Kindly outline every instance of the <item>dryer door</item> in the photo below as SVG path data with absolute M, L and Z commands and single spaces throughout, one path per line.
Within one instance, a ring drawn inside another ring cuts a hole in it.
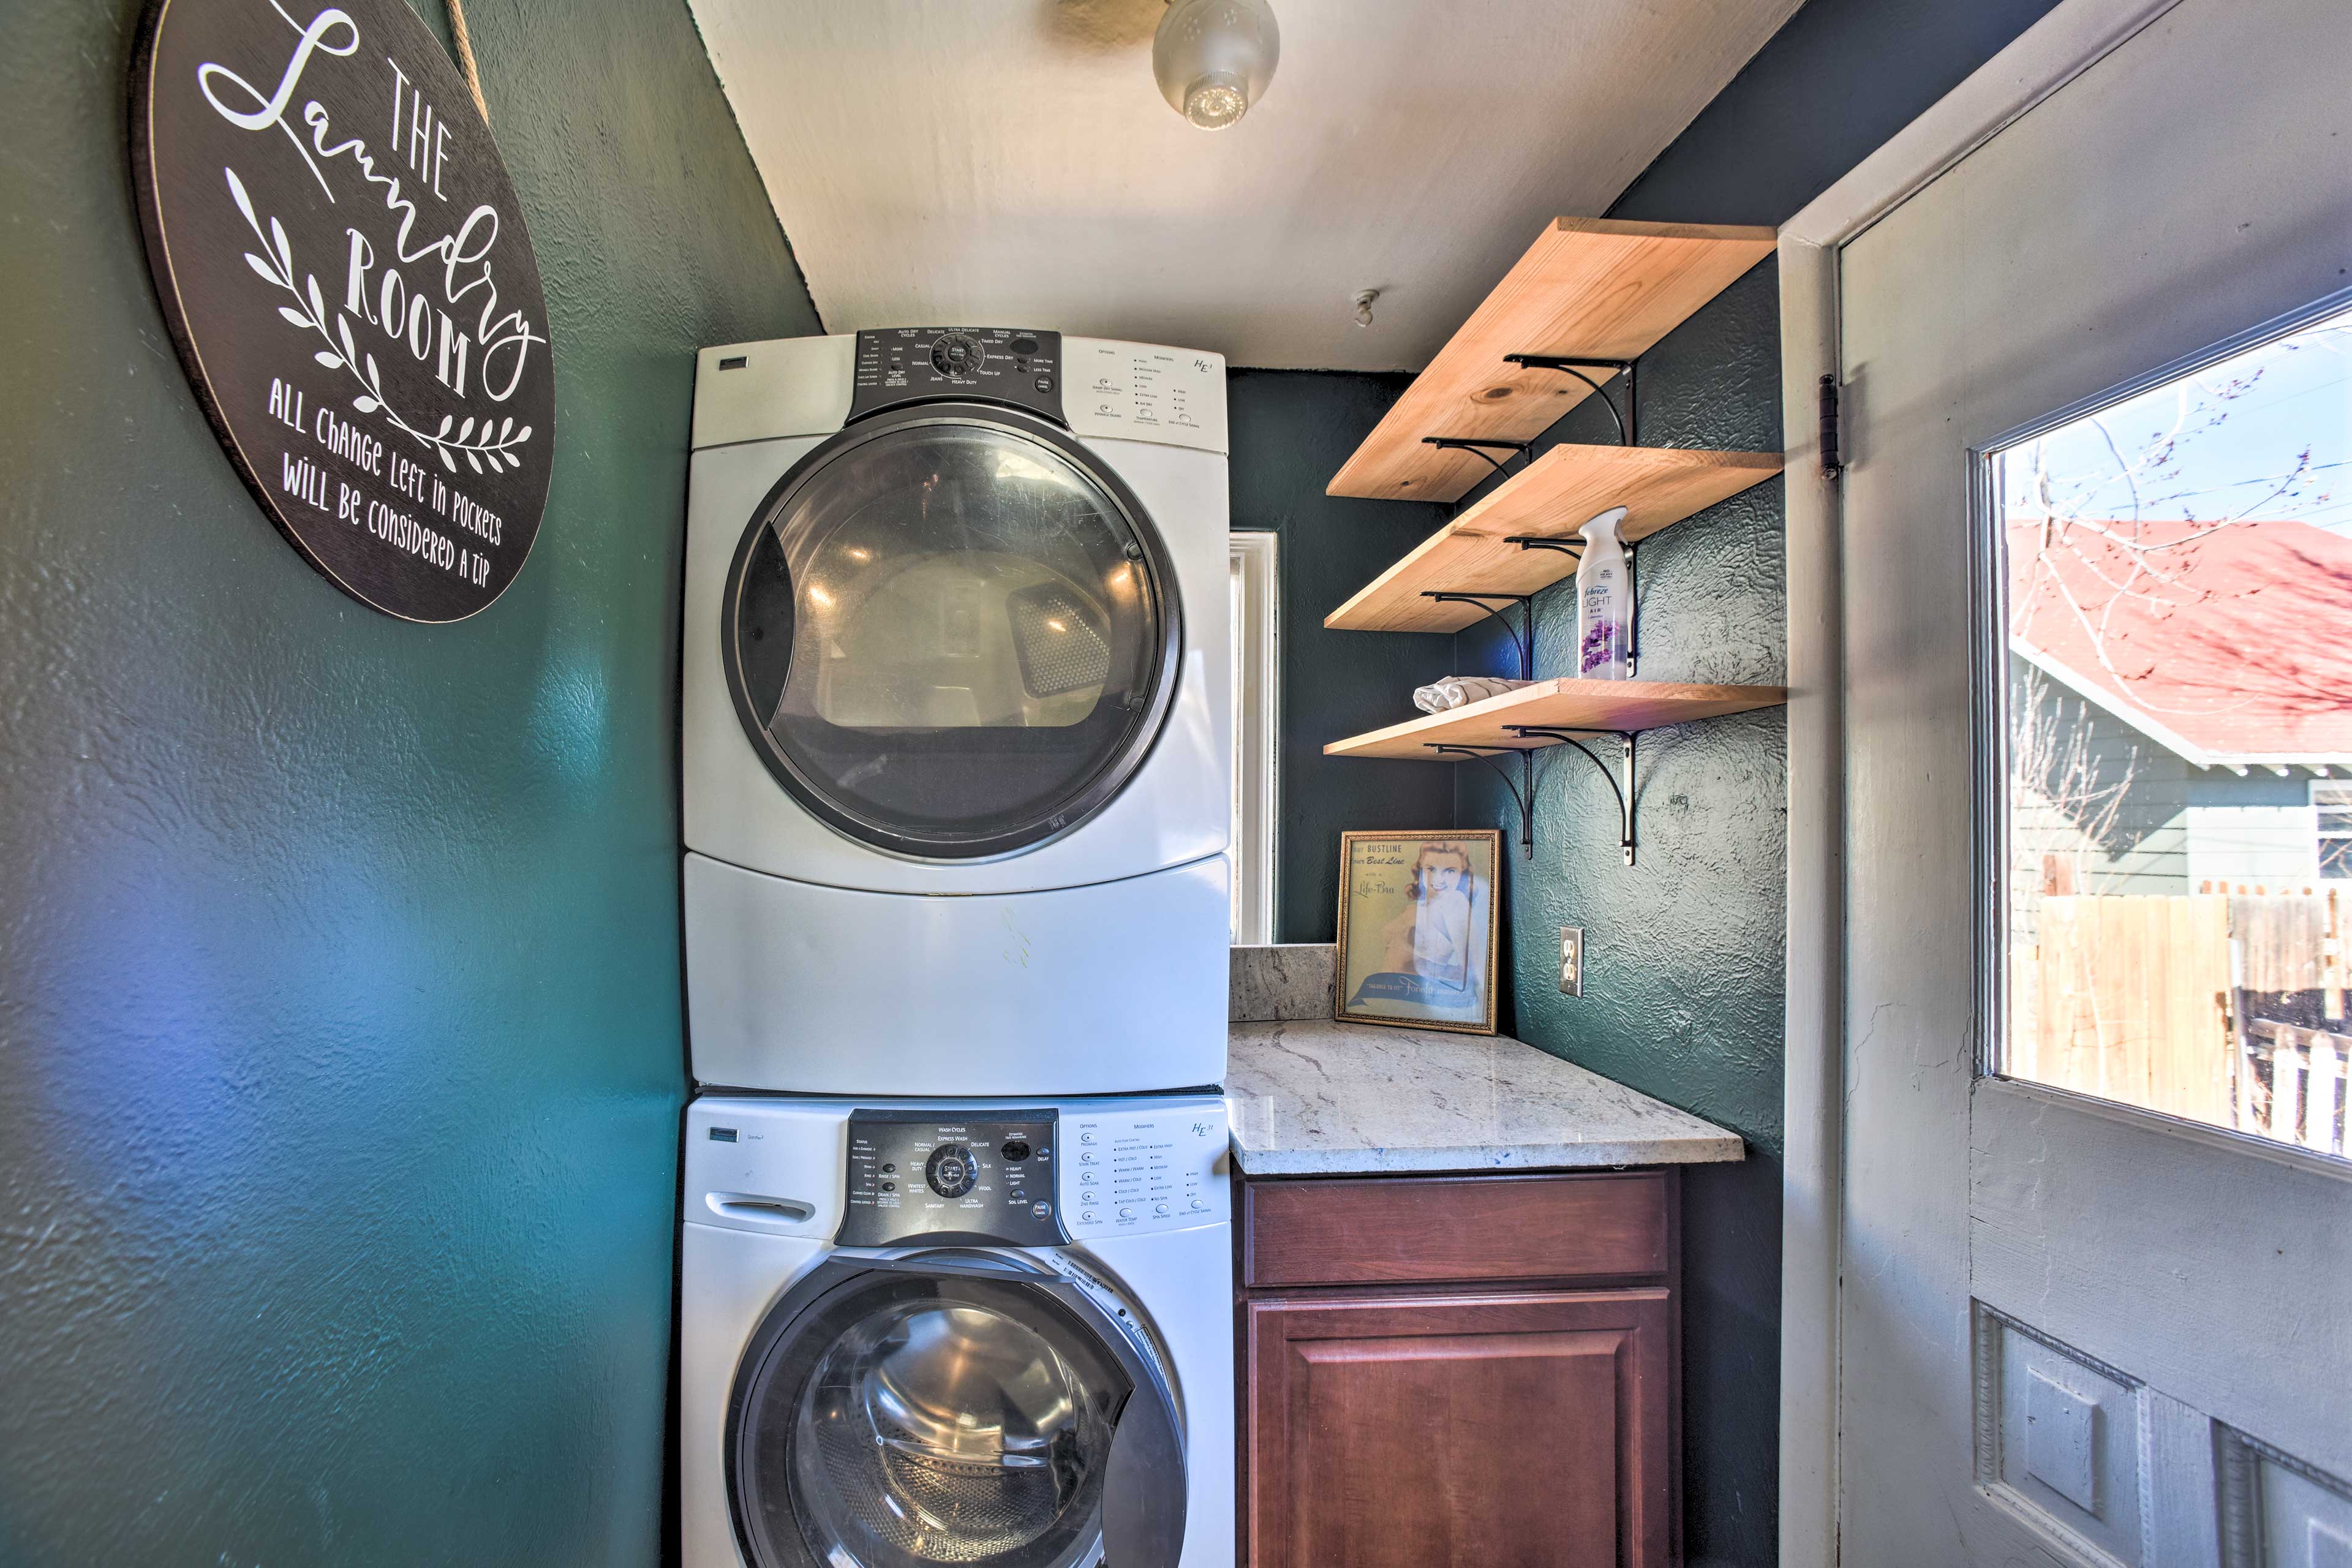
M 1064 430 L 1015 410 L 952 404 L 908 407 L 860 421 L 810 453 L 782 478 L 751 521 L 729 574 L 721 616 L 722 661 L 745 732 L 778 784 L 834 828 L 886 851 L 926 858 L 969 858 L 1018 853 L 1071 830 L 1110 801 L 1145 759 L 1173 697 L 1181 635 L 1171 567 L 1140 501 Z
M 1181 1424 L 1157 1360 L 1087 1289 L 992 1255 L 939 1251 L 898 1258 L 842 1256 L 825 1263 L 776 1305 L 749 1344 L 733 1388 L 726 1438 L 730 1502 L 744 1558 L 758 1568 L 926 1568 L 932 1564 L 984 1563 L 993 1568 L 1084 1568 L 1107 1559 L 1123 1568 L 1176 1568 L 1181 1547 L 1186 1492 Z

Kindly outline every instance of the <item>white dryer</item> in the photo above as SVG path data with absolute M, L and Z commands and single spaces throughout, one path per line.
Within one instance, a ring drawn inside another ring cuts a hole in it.
M 688 1110 L 681 1267 L 681 1523 L 683 1568 L 925 1568 L 962 1562 L 1025 1568 L 1227 1568 L 1234 1562 L 1233 1306 L 1226 1111 L 1213 1096 L 940 1105 L 709 1096 Z
M 703 1085 L 823 1093 L 1023 1095 L 1164 1089 L 1219 1083 L 1224 1071 L 1233 723 L 1224 364 L 1213 354 L 1023 331 L 917 329 L 715 347 L 698 356 L 683 611 L 682 743 L 686 952 L 693 1074 Z

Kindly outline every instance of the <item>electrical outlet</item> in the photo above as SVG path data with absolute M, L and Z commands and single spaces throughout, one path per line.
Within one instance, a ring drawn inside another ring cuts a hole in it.
M 1584 932 L 1581 927 L 1561 927 L 1560 931 L 1559 987 L 1561 994 L 1580 997 L 1583 993 L 1583 965 Z

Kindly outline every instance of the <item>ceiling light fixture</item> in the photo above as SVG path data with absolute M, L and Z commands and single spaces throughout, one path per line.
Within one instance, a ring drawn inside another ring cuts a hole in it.
M 1167 101 L 1197 128 L 1215 131 L 1236 123 L 1263 95 L 1278 61 L 1279 37 L 1276 18 L 1265 0 L 1171 0 L 1153 41 L 1154 75 Z

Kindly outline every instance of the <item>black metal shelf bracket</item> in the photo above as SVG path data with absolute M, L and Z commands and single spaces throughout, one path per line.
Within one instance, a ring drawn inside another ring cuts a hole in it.
M 1599 395 L 1618 428 L 1622 446 L 1635 446 L 1636 392 L 1635 380 L 1638 361 L 1530 353 L 1505 354 L 1505 362 L 1530 369 L 1556 371 L 1574 376 Z M 1625 405 L 1622 412 L 1605 391 L 1605 383 L 1622 374 L 1625 384 Z M 1585 373 L 1590 370 L 1604 370 L 1612 374 L 1599 380 Z
M 1642 617 L 1638 572 L 1638 542 L 1630 542 L 1623 544 L 1627 574 L 1627 601 L 1630 612 L 1626 630 L 1626 679 L 1637 678 L 1639 649 L 1639 628 Z
M 1509 470 L 1505 463 L 1489 455 L 1490 451 L 1503 451 L 1514 454 L 1520 459 L 1524 468 L 1531 449 L 1532 442 L 1493 438 L 1476 438 L 1441 437 L 1424 437 L 1422 443 L 1444 449 L 1467 452 L 1489 463 L 1498 476 L 1509 478 Z
M 1609 784 L 1621 809 L 1621 844 L 1625 866 L 1634 866 L 1637 845 L 1635 828 L 1635 782 L 1636 731 L 1578 731 L 1542 726 L 1505 725 L 1510 732 L 1523 740 L 1546 740 L 1570 747 L 1591 762 Z M 1613 735 L 1618 740 L 1622 783 L 1608 763 L 1584 743 L 1583 735 L 1600 736 Z
M 1532 680 L 1534 647 L 1532 600 L 1530 596 L 1507 594 L 1443 591 L 1423 591 L 1423 597 L 1440 603 L 1464 603 L 1473 605 L 1498 622 L 1511 638 L 1519 657 L 1520 679 Z M 1506 615 L 1488 601 L 1517 605 L 1521 610 L 1522 626 L 1515 629 Z
M 1522 741 L 1557 743 L 1560 749 L 1572 749 L 1591 763 L 1609 784 L 1620 808 L 1622 850 L 1625 866 L 1633 867 L 1636 858 L 1635 788 L 1636 731 L 1567 730 L 1544 726 L 1504 725 L 1505 729 Z M 1519 816 L 1519 838 L 1524 858 L 1532 859 L 1535 805 L 1541 780 L 1548 774 L 1553 749 L 1550 745 L 1488 746 L 1443 742 L 1423 742 L 1430 752 L 1452 761 L 1476 760 L 1486 763 L 1508 790 Z M 1616 769 L 1584 742 L 1586 738 L 1615 737 L 1621 760 Z M 1519 779 L 1515 782 L 1501 757 L 1516 754 L 1520 760 Z M 1538 766 L 1538 752 L 1549 752 Z
M 1533 816 L 1538 787 L 1545 769 L 1539 770 L 1535 763 L 1535 748 L 1480 747 L 1452 743 L 1425 743 L 1432 752 L 1453 760 L 1477 760 L 1486 763 L 1508 791 L 1517 809 L 1520 821 L 1519 839 L 1524 858 L 1533 858 Z M 1521 781 L 1514 783 L 1506 765 L 1499 762 L 1498 756 L 1517 754 L 1520 761 Z

